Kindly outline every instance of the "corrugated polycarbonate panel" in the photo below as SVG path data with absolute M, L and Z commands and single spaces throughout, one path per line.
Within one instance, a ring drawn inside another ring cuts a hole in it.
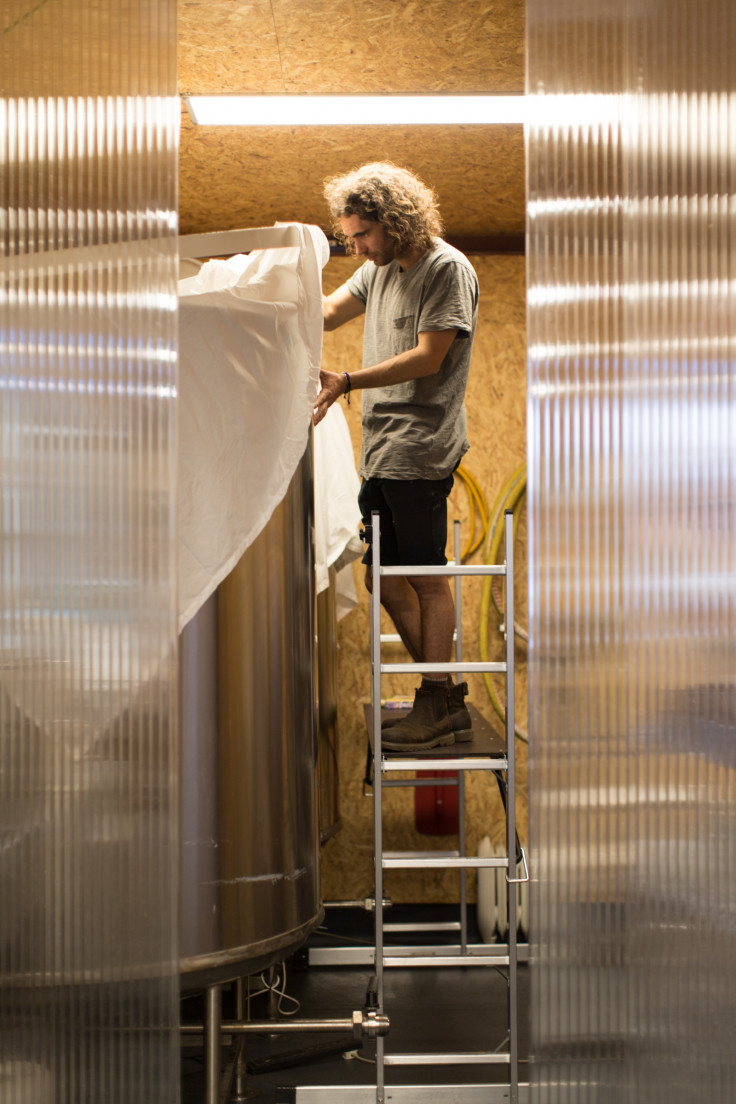
M 175 3 L 171 0 L 135 3 L 130 0 L 6 0 L 0 13 L 0 480 L 2 488 L 0 659 L 0 1100 L 9 1104 L 151 1104 L 178 1099 L 176 641 L 175 471 L 176 435 L 176 152 L 179 110 L 175 92 Z
M 541 1103 L 731 1104 L 736 1097 L 736 849 L 736 423 L 735 80 L 736 6 L 729 0 L 607 0 L 528 0 L 528 253 L 530 624 L 530 845 L 533 857 L 532 1098 Z

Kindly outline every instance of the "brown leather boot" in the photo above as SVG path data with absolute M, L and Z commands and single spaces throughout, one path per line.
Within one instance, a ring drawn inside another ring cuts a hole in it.
M 468 682 L 462 682 L 447 689 L 448 709 L 455 742 L 467 742 L 473 739 L 472 721 L 464 700 L 468 693 Z M 382 722 L 382 734 L 394 727 L 402 717 L 386 717 Z
M 419 687 L 415 692 L 414 704 L 409 714 L 399 720 L 382 735 L 382 745 L 386 750 L 401 751 L 418 751 L 453 744 L 454 738 L 448 708 L 446 687 L 442 686 L 438 689 L 426 690 Z
M 464 700 L 468 693 L 468 686 L 466 682 L 451 685 L 447 692 L 449 713 L 454 736 L 456 742 L 467 742 L 473 739 L 472 721 Z

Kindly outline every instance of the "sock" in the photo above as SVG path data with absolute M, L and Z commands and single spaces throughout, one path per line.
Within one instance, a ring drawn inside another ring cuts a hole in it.
M 447 680 L 445 676 L 438 678 L 433 678 L 423 674 L 422 679 L 421 689 L 426 690 L 435 690 L 447 687 Z

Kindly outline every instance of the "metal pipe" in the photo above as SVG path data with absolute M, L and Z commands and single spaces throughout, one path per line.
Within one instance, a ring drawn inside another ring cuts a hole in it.
M 369 912 L 373 912 L 375 905 L 375 898 L 371 897 L 348 900 L 335 900 L 322 902 L 326 910 L 334 908 L 340 909 L 355 908 L 361 908 Z M 392 900 L 385 897 L 383 899 L 383 908 L 389 908 L 392 906 Z
M 249 1095 L 246 1082 L 246 1058 L 245 1037 L 239 1038 L 235 1059 L 233 1104 L 238 1104 L 248 1099 Z M 236 1014 L 238 1023 L 246 1023 L 246 988 L 244 980 L 241 976 L 236 981 Z
M 236 1021 L 221 1021 L 220 1026 L 221 1033 L 235 1035 L 265 1033 L 270 1034 L 309 1032 L 356 1032 L 373 1037 L 387 1034 L 389 1026 L 388 1016 L 369 1013 L 355 1012 L 352 1018 L 283 1020 L 279 1021 L 266 1020 L 242 1022 Z M 195 1024 L 180 1025 L 180 1032 L 185 1035 L 202 1033 L 204 1026 Z M 209 1023 L 204 1030 L 209 1030 Z
M 221 987 L 216 984 L 207 988 L 205 996 L 205 1021 L 204 1025 L 205 1047 L 206 1082 L 205 1095 L 206 1104 L 219 1104 L 221 1044 Z

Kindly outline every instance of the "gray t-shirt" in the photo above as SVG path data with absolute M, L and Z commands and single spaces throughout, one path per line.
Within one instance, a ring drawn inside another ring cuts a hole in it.
M 464 399 L 477 316 L 478 284 L 474 268 L 463 254 L 440 239 L 435 239 L 433 247 L 410 269 L 403 273 L 396 261 L 378 268 L 369 260 L 347 281 L 348 290 L 366 305 L 363 366 L 371 366 L 416 346 L 419 332 L 459 330 L 437 374 L 382 388 L 367 388 L 362 395 L 362 442 L 360 476 L 399 479 L 441 479 L 451 474 L 468 448 Z

